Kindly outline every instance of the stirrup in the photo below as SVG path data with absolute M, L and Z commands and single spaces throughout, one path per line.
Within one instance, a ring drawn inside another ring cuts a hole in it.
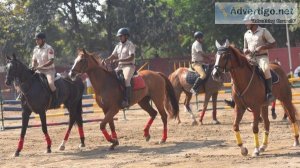
M 275 99 L 275 97 L 271 94 L 273 93 L 267 93 L 267 100 L 268 104 L 273 102 Z
M 129 102 L 127 100 L 123 100 L 121 104 L 121 107 L 124 108 L 129 108 Z
M 195 94 L 196 96 L 197 92 L 196 90 L 192 88 L 190 91 L 194 96 Z

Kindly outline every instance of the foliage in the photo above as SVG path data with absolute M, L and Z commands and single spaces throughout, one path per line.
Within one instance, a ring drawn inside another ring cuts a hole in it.
M 35 33 L 39 31 L 44 31 L 47 35 L 47 42 L 54 47 L 57 59 L 56 64 L 60 64 L 67 65 L 73 62 L 77 48 L 85 47 L 90 51 L 101 52 L 105 57 L 110 54 L 118 40 L 114 35 L 120 27 L 129 27 L 131 35 L 130 38 L 137 47 L 137 55 L 138 59 L 151 58 L 155 55 L 162 57 L 183 56 L 189 56 L 191 45 L 194 41 L 193 34 L 196 30 L 204 33 L 205 42 L 204 47 L 206 52 L 214 52 L 215 48 L 214 44 L 216 40 L 223 40 L 227 37 L 240 48 L 242 48 L 243 40 L 243 35 L 246 30 L 245 26 L 241 25 L 218 25 L 214 24 L 214 0 L 118 0 L 22 0 L 1 0 L 0 7 L 0 64 L 4 64 L 4 56 L 15 53 L 28 63 L 30 63 L 32 51 L 35 44 L 33 38 Z M 286 38 L 285 25 L 263 25 L 271 31 L 278 43 L 278 47 L 284 47 L 286 43 Z M 300 22 L 295 25 L 289 25 L 291 41 L 292 46 L 300 36 Z

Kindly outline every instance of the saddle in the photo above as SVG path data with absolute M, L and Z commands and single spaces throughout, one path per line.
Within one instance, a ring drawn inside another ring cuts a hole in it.
M 263 72 L 261 68 L 257 65 L 255 65 L 255 69 L 256 73 L 259 77 L 261 80 L 265 81 L 264 73 Z M 272 84 L 275 84 L 279 82 L 279 77 L 278 75 L 274 70 L 270 69 L 272 80 Z
M 58 105 L 55 105 L 53 100 L 56 98 L 51 96 L 52 94 L 52 92 L 50 88 L 49 83 L 45 75 L 40 73 L 36 73 L 34 74 L 41 82 L 42 86 L 46 89 L 48 93 L 51 97 L 51 102 L 50 107 L 55 107 Z M 56 87 L 56 91 L 59 96 L 60 91 L 59 93 L 59 87 L 57 87 L 57 81 L 61 79 L 62 79 L 62 77 L 60 73 L 56 73 L 55 75 L 55 79 L 54 83 Z
M 138 71 L 135 71 L 133 77 L 131 79 L 131 86 L 133 87 L 131 87 L 133 91 L 145 88 L 145 82 L 143 78 L 136 72 Z M 124 75 L 122 70 L 120 70 L 116 72 L 116 76 L 121 86 L 121 88 L 125 88 L 125 80 Z
M 188 70 L 186 77 L 186 82 L 192 85 L 194 84 L 196 79 L 200 76 L 194 69 L 190 67 Z M 208 74 L 210 74 L 213 69 L 213 65 L 202 65 L 202 69 L 203 68 L 205 73 Z M 206 75 L 205 79 L 204 80 L 204 84 L 207 81 L 210 75 Z

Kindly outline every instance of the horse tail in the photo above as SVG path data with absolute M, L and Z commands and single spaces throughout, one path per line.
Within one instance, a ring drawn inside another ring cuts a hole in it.
M 169 79 L 163 74 L 159 72 L 158 72 L 160 76 L 162 76 L 164 79 L 166 83 L 166 86 L 165 84 L 167 94 L 166 95 L 165 105 L 166 107 L 167 103 L 171 103 L 170 104 L 172 108 L 172 110 L 167 110 L 171 118 L 175 117 L 176 119 L 179 113 L 179 107 L 178 102 L 176 98 L 174 89 Z

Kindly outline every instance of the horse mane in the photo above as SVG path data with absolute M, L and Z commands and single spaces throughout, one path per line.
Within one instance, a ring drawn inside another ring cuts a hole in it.
M 231 45 L 229 45 L 229 49 L 231 49 L 232 53 L 236 56 L 239 67 L 240 66 L 248 65 L 246 66 L 251 67 L 245 55 L 246 54 L 244 54 L 237 48 Z
M 77 50 L 86 54 L 91 57 L 94 62 L 97 62 L 95 63 L 99 66 L 98 67 L 102 68 L 105 72 L 109 72 L 110 73 L 108 70 L 102 62 L 101 55 L 95 52 L 89 52 L 82 48 L 81 48 Z

